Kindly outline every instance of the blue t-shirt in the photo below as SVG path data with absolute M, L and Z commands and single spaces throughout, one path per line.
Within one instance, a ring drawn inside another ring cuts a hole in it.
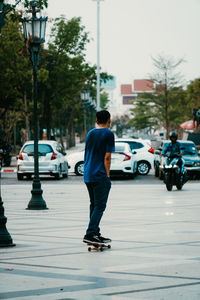
M 90 182 L 98 182 L 100 181 L 107 176 L 104 164 L 104 159 L 106 152 L 113 152 L 115 149 L 114 139 L 114 135 L 111 130 L 110 130 L 106 128 L 101 128 L 97 129 L 95 128 L 91 130 L 90 130 L 86 138 L 85 152 L 84 163 L 84 181 L 85 183 Z
M 177 141 L 176 143 L 172 144 L 172 142 L 167 143 L 164 148 L 162 152 L 160 153 L 164 155 L 168 152 L 171 154 L 169 155 L 173 155 L 178 153 L 178 155 L 181 151 L 181 144 Z

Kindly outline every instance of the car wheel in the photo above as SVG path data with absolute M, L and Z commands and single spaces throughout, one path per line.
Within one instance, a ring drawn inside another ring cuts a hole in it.
M 148 174 L 150 170 L 150 166 L 148 162 L 146 161 L 139 161 L 137 165 L 137 173 L 140 175 L 146 175 Z
M 25 176 L 28 178 L 26 179 L 31 180 L 32 176 L 33 175 L 29 174 Z
M 21 174 L 17 173 L 17 179 L 19 180 L 23 180 L 23 177 L 25 177 Z
M 84 162 L 82 161 L 80 162 L 78 162 L 75 166 L 75 174 L 79 176 L 83 176 L 84 174 Z
M 58 180 L 61 178 L 62 173 L 61 166 L 59 166 L 58 171 L 59 172 L 55 174 L 55 179 Z
M 66 165 L 65 172 L 66 173 L 63 173 L 62 177 L 63 175 L 63 178 L 67 178 L 68 176 L 68 165 Z

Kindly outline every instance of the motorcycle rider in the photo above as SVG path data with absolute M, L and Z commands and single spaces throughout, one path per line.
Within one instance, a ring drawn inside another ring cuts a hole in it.
M 7 142 L 6 137 L 6 136 L 5 132 L 0 132 L 0 150 L 3 152 L 3 156 L 4 166 L 10 166 L 11 160 L 10 151 L 11 153 L 12 149 L 11 145 Z
M 181 151 L 181 146 L 179 142 L 177 141 L 178 137 L 178 134 L 174 131 L 170 133 L 170 138 L 171 142 L 167 143 L 164 148 L 162 152 L 161 151 L 161 156 L 165 156 L 167 154 L 165 153 L 170 153 L 170 157 L 173 157 L 173 155 L 180 155 L 180 157 L 178 159 L 177 164 L 180 168 L 182 174 L 183 172 L 184 160 L 182 158 L 183 153 Z

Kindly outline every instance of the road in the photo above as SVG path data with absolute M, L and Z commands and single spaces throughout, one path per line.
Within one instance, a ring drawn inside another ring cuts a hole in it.
M 163 185 L 163 181 L 161 181 L 157 178 L 154 176 L 154 172 L 153 170 L 146 176 L 142 176 L 136 175 L 134 179 L 130 179 L 126 177 L 121 176 L 117 176 L 111 177 L 112 184 L 114 185 L 118 185 L 122 184 L 124 185 L 147 184 L 159 185 Z M 83 184 L 83 177 L 81 176 L 77 176 L 73 173 L 69 173 L 69 174 L 68 178 L 63 178 L 59 180 L 55 180 L 54 177 L 48 176 L 41 176 L 41 184 L 51 184 L 55 185 L 68 184 L 66 185 L 75 184 Z M 17 174 L 15 173 L 2 173 L 1 176 L 1 185 L 31 185 L 32 183 L 32 178 L 31 180 L 26 178 L 24 180 L 20 181 L 17 180 Z M 187 184 L 191 182 L 194 183 L 199 183 L 199 180 L 190 180 Z

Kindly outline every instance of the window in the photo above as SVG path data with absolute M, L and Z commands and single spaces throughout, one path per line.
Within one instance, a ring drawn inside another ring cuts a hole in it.
M 115 146 L 115 152 L 124 152 L 125 150 L 125 146 L 123 145 L 118 145 L 120 144 L 116 145 Z
M 38 144 L 38 153 L 41 155 L 47 155 L 45 154 L 53 152 L 52 147 L 50 145 L 44 144 Z M 34 151 L 34 144 L 28 144 L 30 145 L 25 145 L 22 151 L 24 153 L 32 153 L 33 155 Z
M 140 149 L 144 147 L 144 145 L 142 143 L 138 142 L 128 142 L 128 143 L 130 146 L 131 150 Z

